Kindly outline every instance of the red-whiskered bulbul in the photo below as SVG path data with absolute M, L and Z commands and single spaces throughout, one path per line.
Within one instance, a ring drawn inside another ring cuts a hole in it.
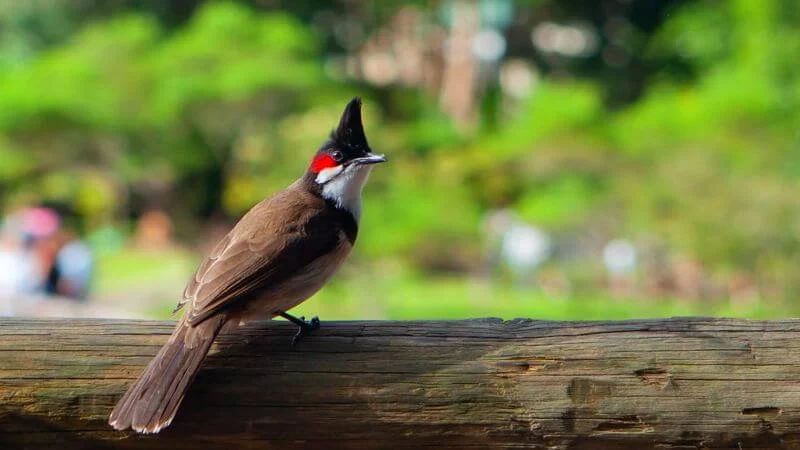
M 361 193 L 374 163 L 386 162 L 385 156 L 374 154 L 369 147 L 362 124 L 360 98 L 353 98 L 346 107 L 337 127 L 315 155 L 305 175 L 285 189 L 254 206 L 216 246 L 190 279 L 176 310 L 185 306 L 186 310 L 171 336 L 142 374 L 119 401 L 109 417 L 109 424 L 119 430 L 130 428 L 142 433 L 156 433 L 171 423 L 188 388 L 220 330 L 227 325 L 235 326 L 244 321 L 282 316 L 300 326 L 297 337 L 318 327 L 320 322 L 315 317 L 310 323 L 285 313 L 315 293 L 330 279 L 350 253 L 356 239 L 361 211 Z

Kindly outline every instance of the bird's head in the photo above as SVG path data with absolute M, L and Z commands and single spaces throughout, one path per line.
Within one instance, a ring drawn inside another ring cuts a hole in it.
M 344 111 L 337 127 L 332 132 L 330 137 L 321 147 L 315 155 L 308 169 L 308 175 L 319 188 L 322 196 L 339 206 L 348 209 L 357 217 L 360 212 L 360 197 L 362 189 L 374 164 L 386 162 L 385 156 L 374 154 L 369 146 L 364 131 L 361 115 L 361 99 L 357 97 L 349 102 Z

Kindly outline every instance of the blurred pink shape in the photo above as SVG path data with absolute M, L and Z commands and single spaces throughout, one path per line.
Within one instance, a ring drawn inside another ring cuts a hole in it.
M 23 225 L 24 231 L 34 237 L 39 238 L 51 236 L 60 229 L 60 219 L 57 213 L 50 208 L 38 207 L 29 210 L 24 214 Z

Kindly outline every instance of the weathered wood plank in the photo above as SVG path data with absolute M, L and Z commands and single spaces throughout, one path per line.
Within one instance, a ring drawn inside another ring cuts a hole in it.
M 683 319 L 600 322 L 501 321 L 496 319 L 435 322 L 325 322 L 322 329 L 292 349 L 292 326 L 276 321 L 253 324 L 220 337 L 172 426 L 155 437 L 116 432 L 105 424 L 110 408 L 171 333 L 172 323 L 145 321 L 0 319 L 0 448 L 216 448 L 327 447 L 369 448 L 428 446 L 459 448 L 637 449 L 648 448 L 800 448 L 800 320 L 760 321 L 691 318 Z

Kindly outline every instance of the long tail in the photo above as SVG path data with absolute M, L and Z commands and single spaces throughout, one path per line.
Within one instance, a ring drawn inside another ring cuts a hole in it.
M 220 314 L 192 327 L 184 318 L 179 323 L 168 341 L 150 363 L 142 374 L 119 401 L 110 415 L 109 424 L 117 430 L 132 428 L 139 433 L 157 433 L 171 423 L 185 394 L 206 356 L 214 340 L 225 321 L 224 315 Z

